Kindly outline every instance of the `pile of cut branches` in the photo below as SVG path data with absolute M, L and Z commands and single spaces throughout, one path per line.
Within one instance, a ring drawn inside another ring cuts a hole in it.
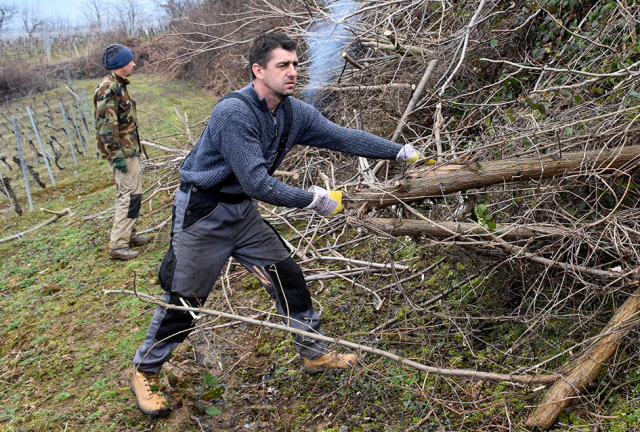
M 319 107 L 327 117 L 347 127 L 362 128 L 402 144 L 412 143 L 429 161 L 409 168 L 301 147 L 285 161 L 286 180 L 304 188 L 318 183 L 345 190 L 348 214 L 328 221 L 303 210 L 264 208 L 266 216 L 294 233 L 287 238 L 304 265 L 342 259 L 351 265 L 341 270 L 306 268 L 309 280 L 340 278 L 368 292 L 377 311 L 384 305 L 383 293 L 396 299 L 389 305 L 391 316 L 408 304 L 413 317 L 397 318 L 370 330 L 375 333 L 389 327 L 416 328 L 427 319 L 443 337 L 435 346 L 459 334 L 469 350 L 492 347 L 491 366 L 504 373 L 562 374 L 561 379 L 526 424 L 550 428 L 560 411 L 572 402 L 576 411 L 594 413 L 582 419 L 597 429 L 612 406 L 601 400 L 614 390 L 634 397 L 625 379 L 640 368 L 640 357 L 632 342 L 637 340 L 640 252 L 639 184 L 640 146 L 639 99 L 640 6 L 630 1 L 613 2 L 562 0 L 498 3 L 482 0 L 454 4 L 421 0 L 356 3 L 340 2 L 260 1 L 221 22 L 206 23 L 196 7 L 187 18 L 190 31 L 176 27 L 175 39 L 191 47 L 179 56 L 168 55 L 166 66 L 179 69 L 190 63 L 211 65 L 219 71 L 238 69 L 239 54 L 246 51 L 253 32 L 274 24 L 301 43 L 300 96 Z M 411 286 L 409 282 L 431 269 L 423 256 L 439 255 L 448 263 L 463 263 L 462 285 L 477 304 L 455 307 L 440 301 L 436 316 L 416 300 L 425 285 Z M 157 140 L 148 144 L 164 153 L 147 163 L 158 186 L 153 193 L 170 193 L 176 188 L 176 168 L 195 140 L 184 116 L 180 129 L 192 138 L 180 147 Z M 390 250 L 357 262 L 347 256 L 351 245 L 390 238 Z M 506 321 L 519 330 L 508 342 L 487 337 L 488 328 Z M 399 249 L 424 251 L 422 258 L 396 263 Z M 600 381 L 583 397 L 583 391 L 605 368 L 610 379 Z M 374 278 L 400 263 L 387 283 Z M 425 359 L 441 367 L 450 366 L 447 358 L 433 357 Z M 488 364 L 478 361 L 470 366 L 481 369 Z M 468 398 L 449 388 L 461 402 Z M 236 77 L 225 91 L 240 84 Z

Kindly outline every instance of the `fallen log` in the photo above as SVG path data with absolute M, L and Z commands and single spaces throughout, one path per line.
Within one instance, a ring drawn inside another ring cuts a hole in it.
M 622 168 L 636 169 L 640 161 L 640 146 L 630 146 L 628 147 L 582 152 L 574 152 L 536 158 L 515 158 L 484 162 L 477 162 L 464 165 L 457 165 L 455 170 L 438 175 L 428 174 L 432 168 L 427 168 L 416 178 L 402 182 L 395 187 L 380 191 L 362 191 L 351 193 L 344 199 L 345 207 L 349 209 L 384 207 L 403 202 L 413 202 L 450 193 L 493 185 L 514 182 L 545 179 L 584 167 L 589 170 L 610 170 Z M 448 165 L 434 165 L 436 171 Z
M 609 359 L 613 355 L 625 334 L 636 326 L 640 320 L 640 288 L 629 297 L 612 318 L 595 342 L 590 345 L 584 352 L 567 370 L 545 395 L 542 401 L 534 412 L 527 420 L 526 426 L 532 428 L 536 427 L 547 430 L 551 427 L 559 415 L 586 387 L 590 383 L 595 380 L 600 371 L 606 366 Z
M 626 277 L 619 268 L 606 270 L 557 261 L 539 256 L 531 252 L 527 252 L 525 248 L 508 243 L 507 239 L 511 241 L 536 238 L 545 240 L 563 237 L 570 234 L 570 230 L 557 227 L 548 227 L 532 225 L 526 227 L 520 226 L 497 226 L 495 230 L 489 231 L 477 224 L 470 223 L 418 220 L 375 218 L 364 216 L 363 220 L 352 217 L 348 218 L 352 224 L 362 226 L 369 229 L 395 236 L 407 235 L 412 236 L 422 235 L 429 236 L 437 240 L 455 241 L 455 237 L 479 237 L 484 241 L 483 246 L 502 249 L 516 257 L 525 258 L 549 267 L 557 267 L 577 273 L 583 273 L 601 277 L 613 278 Z
M 561 227 L 556 227 L 529 225 L 499 225 L 489 232 L 486 228 L 476 223 L 416 220 L 407 219 L 375 218 L 365 216 L 363 219 L 350 218 L 351 223 L 395 236 L 426 236 L 437 239 L 446 239 L 458 236 L 467 236 L 492 238 L 499 237 L 505 240 L 515 240 L 537 238 L 554 239 L 568 235 L 571 230 Z
M 317 92 L 336 92 L 359 91 L 383 91 L 393 89 L 406 89 L 415 90 L 415 84 L 403 83 L 389 83 L 391 84 L 369 85 L 365 85 L 338 86 L 311 86 L 305 87 L 305 91 L 306 90 Z
M 368 48 L 372 48 L 377 51 L 378 50 L 388 51 L 393 52 L 398 52 L 409 56 L 413 55 L 431 57 L 435 55 L 434 51 L 428 50 L 420 47 L 414 46 L 400 46 L 392 44 L 388 44 L 375 41 L 361 41 L 360 43 L 363 47 Z

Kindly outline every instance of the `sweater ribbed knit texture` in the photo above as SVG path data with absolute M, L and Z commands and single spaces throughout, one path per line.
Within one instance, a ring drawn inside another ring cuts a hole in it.
M 260 119 L 262 132 L 252 111 L 243 101 L 236 99 L 226 99 L 215 106 L 209 121 L 197 143 L 180 168 L 180 176 L 186 182 L 202 188 L 210 188 L 223 180 L 233 171 L 245 193 L 252 198 L 274 205 L 303 208 L 311 203 L 313 196 L 311 192 L 288 185 L 268 175 L 268 170 L 273 162 L 284 127 L 284 114 L 281 103 L 272 114 L 269 110 L 265 99 L 258 97 L 252 83 L 239 91 L 250 101 Z M 403 146 L 363 131 L 344 128 L 329 121 L 314 107 L 293 97 L 288 97 L 291 104 L 293 119 L 285 154 L 297 144 L 329 149 L 364 157 L 394 160 Z

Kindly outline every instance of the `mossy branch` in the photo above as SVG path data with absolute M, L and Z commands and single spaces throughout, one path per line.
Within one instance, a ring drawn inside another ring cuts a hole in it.
M 587 385 L 595 380 L 602 369 L 606 367 L 610 359 L 617 350 L 625 335 L 637 326 L 640 321 L 640 288 L 632 294 L 618 310 L 599 336 L 568 369 L 567 373 L 552 386 L 531 416 L 527 419 L 526 426 L 533 428 L 549 429 L 563 410 L 578 396 L 583 392 Z
M 44 209 L 40 210 L 49 213 L 54 214 L 54 216 L 47 220 L 25 231 L 5 238 L 0 240 L 0 244 L 22 238 L 26 234 L 39 229 L 55 222 L 62 217 L 70 213 L 70 207 L 60 211 L 55 211 Z

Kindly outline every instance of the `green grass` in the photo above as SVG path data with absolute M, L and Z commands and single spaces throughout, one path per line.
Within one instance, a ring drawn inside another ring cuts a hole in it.
M 134 74 L 130 79 L 131 83 L 129 87 L 130 94 L 136 101 L 139 112 L 139 120 L 143 135 L 152 137 L 156 137 L 184 131 L 184 125 L 176 114 L 176 107 L 183 121 L 187 113 L 186 119 L 190 125 L 199 123 L 209 115 L 215 103 L 214 98 L 195 88 L 192 84 L 168 79 L 155 77 L 139 76 Z M 197 133 L 202 127 L 191 132 Z M 174 127 L 166 122 L 171 123 L 179 128 Z M 185 136 L 181 137 L 184 141 Z

